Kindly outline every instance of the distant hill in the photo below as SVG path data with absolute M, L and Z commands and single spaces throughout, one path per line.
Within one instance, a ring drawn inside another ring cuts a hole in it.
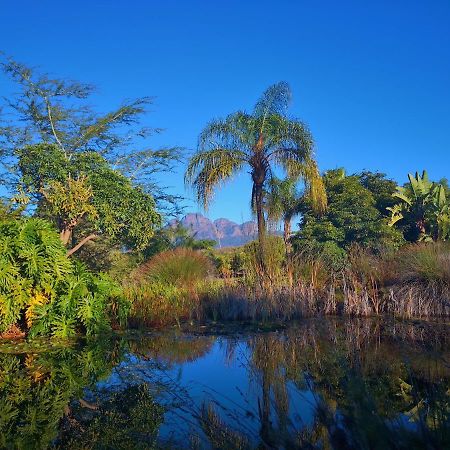
M 229 247 L 242 245 L 257 238 L 257 226 L 255 222 L 250 221 L 238 224 L 225 218 L 221 218 L 213 221 L 198 213 L 193 213 L 185 215 L 179 222 L 182 226 L 191 231 L 192 235 L 197 239 L 209 239 L 217 241 L 217 247 Z M 172 220 L 168 226 L 176 226 L 177 220 Z

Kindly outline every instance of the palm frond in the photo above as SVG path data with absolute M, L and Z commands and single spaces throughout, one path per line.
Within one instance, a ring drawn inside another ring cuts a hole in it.
M 291 92 L 289 84 L 283 81 L 272 85 L 265 91 L 257 102 L 254 109 L 254 117 L 267 117 L 274 114 L 283 115 L 287 112 L 287 109 L 291 100 Z
M 294 215 L 300 200 L 300 194 L 296 188 L 296 180 L 288 178 L 281 180 L 274 176 L 270 181 L 269 186 L 269 191 L 267 195 L 267 202 L 266 206 L 268 218 L 273 221 L 277 221 L 289 215 Z
M 239 111 L 231 114 L 224 119 L 213 120 L 204 128 L 199 137 L 198 142 L 198 151 L 203 151 L 221 148 L 238 150 L 246 152 L 248 156 L 255 142 L 255 119 L 244 112 Z
M 305 164 L 303 179 L 304 179 L 306 190 L 306 195 L 314 211 L 319 214 L 323 214 L 327 207 L 327 196 L 324 182 L 320 173 L 316 162 L 312 159 L 308 159 Z
M 301 121 L 284 119 L 279 117 L 270 118 L 274 123 L 266 144 L 268 148 L 268 158 L 273 160 L 282 165 L 290 172 L 289 175 L 295 178 L 297 163 L 303 164 L 308 159 L 312 159 L 314 143 L 312 136 L 307 126 Z
M 185 175 L 185 184 L 192 185 L 196 193 L 198 202 L 202 204 L 204 208 L 207 208 L 212 197 L 214 188 L 222 184 L 235 174 L 241 170 L 246 161 L 246 157 L 245 153 L 239 150 L 222 148 L 218 148 L 213 150 L 197 152 L 190 160 Z

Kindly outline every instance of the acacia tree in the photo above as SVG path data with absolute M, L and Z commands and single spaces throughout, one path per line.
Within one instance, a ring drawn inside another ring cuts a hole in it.
M 268 88 L 256 104 L 251 114 L 241 111 L 233 113 L 224 119 L 215 120 L 208 124 L 200 134 L 197 152 L 190 159 L 185 176 L 186 183 L 193 186 L 196 192 L 198 201 L 206 208 L 210 201 L 215 188 L 245 168 L 249 168 L 252 181 L 251 203 L 256 211 L 260 249 L 263 255 L 266 230 L 266 219 L 264 213 L 264 192 L 273 176 L 276 165 L 285 170 L 289 176 L 295 179 L 301 176 L 307 185 L 316 203 L 325 206 L 326 200 L 325 192 L 313 153 L 313 138 L 306 126 L 301 121 L 287 117 L 287 110 L 291 97 L 291 92 L 288 84 L 283 81 Z
M 138 186 L 134 186 L 130 180 L 119 172 L 113 169 L 106 159 L 96 152 L 75 153 L 70 159 L 65 157 L 64 153 L 56 144 L 38 144 L 22 148 L 17 153 L 21 177 L 19 181 L 21 190 L 29 195 L 36 207 L 35 214 L 53 221 L 59 230 L 62 243 L 69 247 L 68 254 L 72 254 L 87 243 L 101 236 L 107 236 L 118 244 L 127 248 L 142 249 L 148 245 L 156 230 L 161 224 L 161 216 L 156 210 L 154 198 Z
M 27 146 L 43 143 L 53 144 L 61 150 L 60 158 L 70 160 L 75 154 L 96 152 L 116 170 L 131 180 L 132 183 L 153 196 L 159 209 L 171 213 L 178 213 L 180 197 L 167 194 L 166 189 L 156 181 L 155 173 L 173 170 L 175 164 L 182 159 L 181 149 L 177 147 L 154 149 L 148 148 L 136 149 L 140 139 L 145 144 L 147 137 L 162 130 L 141 126 L 142 120 L 153 99 L 148 96 L 125 102 L 114 110 L 103 114 L 99 113 L 88 103 L 95 89 L 92 85 L 50 77 L 11 59 L 2 59 L 0 63 L 0 68 L 19 89 L 18 93 L 8 96 L 0 107 L 0 150 L 0 162 L 3 169 L 0 179 L 0 183 L 5 184 L 12 190 L 16 189 L 20 172 L 18 168 L 18 153 Z

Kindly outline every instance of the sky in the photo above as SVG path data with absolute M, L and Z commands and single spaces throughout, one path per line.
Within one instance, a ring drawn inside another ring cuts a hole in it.
M 182 146 L 189 155 L 196 149 L 198 134 L 209 121 L 242 109 L 250 111 L 260 95 L 271 84 L 284 80 L 290 84 L 294 96 L 289 114 L 307 123 L 315 139 L 315 150 L 321 171 L 344 166 L 349 174 L 366 169 L 383 172 L 400 183 L 406 182 L 407 173 L 427 169 L 432 180 L 450 176 L 450 0 L 399 0 L 355 1 L 289 0 L 120 1 L 79 0 L 71 2 L 43 0 L 0 0 L 0 50 L 19 61 L 56 76 L 92 83 L 98 87 L 93 106 L 104 112 L 119 106 L 122 100 L 154 95 L 155 101 L 145 119 L 146 125 L 165 129 L 148 143 L 153 147 Z M 244 171 L 218 192 L 206 215 L 212 219 L 223 217 L 240 222 L 251 219 L 249 203 L 251 189 L 248 172 Z M 203 212 L 183 183 L 184 166 L 179 166 L 175 174 L 165 175 L 162 180 L 171 192 L 185 195 L 188 212 Z M 0 95 L 6 95 L 6 84 L 0 84 Z

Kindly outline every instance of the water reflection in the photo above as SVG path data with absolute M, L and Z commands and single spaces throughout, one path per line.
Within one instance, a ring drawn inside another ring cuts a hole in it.
M 354 320 L 307 320 L 280 332 L 248 333 L 237 336 L 200 336 L 168 333 L 155 335 L 116 337 L 102 340 L 74 342 L 63 348 L 43 346 L 34 348 L 0 345 L 0 448 L 17 448 L 125 449 L 134 448 L 420 448 L 450 448 L 449 362 L 448 329 L 446 325 Z

